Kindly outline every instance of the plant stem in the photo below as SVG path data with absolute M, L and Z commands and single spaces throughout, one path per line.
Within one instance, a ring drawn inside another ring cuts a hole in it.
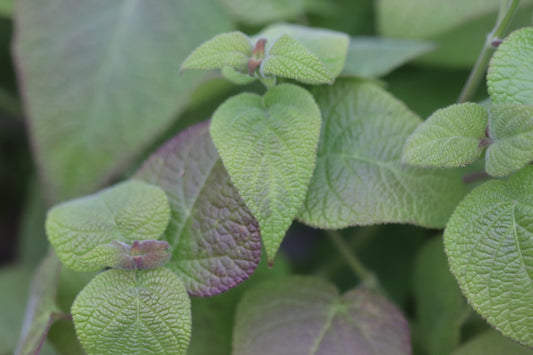
M 520 0 L 511 0 L 506 8 L 501 5 L 497 23 L 487 37 L 486 41 L 471 72 L 469 77 L 457 101 L 459 103 L 465 102 L 471 100 L 477 89 L 485 73 L 489 61 L 495 48 L 496 48 L 495 41 L 498 41 L 505 31 L 518 7 Z
M 335 231 L 328 231 L 328 235 L 344 258 L 356 276 L 361 279 L 363 283 L 368 284 L 374 284 L 376 280 L 372 272 L 368 271 L 364 265 L 351 253 L 349 248 L 347 244 L 339 233 Z

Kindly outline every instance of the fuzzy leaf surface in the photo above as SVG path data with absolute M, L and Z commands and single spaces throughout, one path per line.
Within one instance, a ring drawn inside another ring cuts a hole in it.
M 476 188 L 461 202 L 449 220 L 444 236 L 445 245 L 450 267 L 465 295 L 474 309 L 494 327 L 506 336 L 529 347 L 533 346 L 533 301 L 532 296 L 533 290 L 533 167 L 527 167 L 506 180 L 495 180 L 487 182 Z
M 246 72 L 248 61 L 252 54 L 252 47 L 249 38 L 241 32 L 236 31 L 234 32 L 220 34 L 203 43 L 190 54 L 185 60 L 180 69 L 221 69 L 227 66 L 234 68 L 241 72 Z
M 15 16 L 16 30 L 14 53 L 28 116 L 29 127 L 36 158 L 49 198 L 54 202 L 93 192 L 121 171 L 163 131 L 187 105 L 192 92 L 200 83 L 201 73 L 179 73 L 179 65 L 200 43 L 219 33 L 230 31 L 232 26 L 227 16 L 221 15 L 221 9 L 215 0 L 185 0 L 149 2 L 126 0 L 107 1 L 47 0 L 41 3 L 30 0 L 17 1 Z
M 499 177 L 507 175 L 524 167 L 533 160 L 533 105 L 508 104 L 492 105 L 490 120 L 490 135 L 493 142 L 487 149 L 486 156 L 486 171 L 492 176 Z
M 254 41 L 260 38 L 267 38 L 267 47 L 274 44 L 276 40 L 284 35 L 284 34 L 295 40 L 301 44 L 308 50 L 317 56 L 327 69 L 333 78 L 339 75 L 343 68 L 345 63 L 349 42 L 349 36 L 344 33 L 330 30 L 307 27 L 298 25 L 282 24 L 275 24 L 268 27 L 260 33 L 253 37 Z
M 141 181 L 131 180 L 114 186 L 92 195 L 61 203 L 52 208 L 48 213 L 46 223 L 46 233 L 59 258 L 64 265 L 76 271 L 97 271 L 105 267 L 118 267 L 120 262 L 120 253 L 114 247 L 112 242 L 117 241 L 130 244 L 137 240 L 144 240 L 159 239 L 168 224 L 170 217 L 170 210 L 169 203 L 164 191 L 160 188 Z
M 373 83 L 344 78 L 329 87 L 316 88 L 314 94 L 322 113 L 322 126 L 316 166 L 299 219 L 309 225 L 324 228 L 342 228 L 353 225 L 367 225 L 381 223 L 410 223 L 423 226 L 442 228 L 465 192 L 459 173 L 454 170 L 425 169 L 401 165 L 401 147 L 422 121 L 402 103 Z
M 514 103 L 528 105 L 533 105 L 533 63 L 531 59 L 533 56 L 533 27 L 526 27 L 512 33 L 503 41 L 494 54 L 490 62 L 487 77 L 487 86 L 492 102 L 496 104 L 503 103 Z
M 397 307 L 382 296 L 372 291 L 362 288 L 352 289 L 341 296 L 335 286 L 317 277 L 292 277 L 269 280 L 254 287 L 244 295 L 237 309 L 233 348 L 233 355 L 249 355 L 259 353 L 266 355 L 283 354 L 289 355 L 312 354 L 318 355 L 337 354 L 406 354 L 411 354 L 410 338 L 407 322 Z
M 259 223 L 262 238 L 269 261 L 272 262 L 286 231 L 291 224 L 304 200 L 308 185 L 314 170 L 321 122 L 320 112 L 312 96 L 305 89 L 289 84 L 272 87 L 263 97 L 255 94 L 245 93 L 232 97 L 220 106 L 214 114 L 211 126 L 211 135 L 232 181 L 246 204 Z
M 182 279 L 189 293 L 196 296 L 211 296 L 226 291 L 247 279 L 254 271 L 260 259 L 261 247 L 258 224 L 247 208 L 232 184 L 209 134 L 209 123 L 200 123 L 182 132 L 166 143 L 148 159 L 137 173 L 136 177 L 157 185 L 164 189 L 169 199 L 171 210 L 171 219 L 163 239 L 170 244 L 170 261 L 165 265 Z
M 77 335 L 88 355 L 108 354 L 112 355 L 133 354 L 186 354 L 191 335 L 191 308 L 190 301 L 183 283 L 174 273 L 164 268 L 142 271 L 110 270 L 96 276 L 77 296 L 72 307 L 72 313 Z
M 435 45 L 429 41 L 401 39 L 394 39 L 375 37 L 353 37 L 350 41 L 347 54 L 346 62 L 341 74 L 343 76 L 351 76 L 375 78 L 383 76 L 413 59 L 434 49 Z
M 260 69 L 262 74 L 268 76 L 277 76 L 292 79 L 311 84 L 324 84 L 333 82 L 333 78 L 328 70 L 316 55 L 308 50 L 296 40 L 285 34 L 278 38 L 268 51 L 268 54 L 261 64 Z
M 404 146 L 402 159 L 404 163 L 415 166 L 432 167 L 455 167 L 464 166 L 472 163 L 480 158 L 484 148 L 480 143 L 485 136 L 485 132 L 488 122 L 489 114 L 484 108 L 475 103 L 463 103 L 454 105 L 438 110 L 419 126 L 409 138 Z

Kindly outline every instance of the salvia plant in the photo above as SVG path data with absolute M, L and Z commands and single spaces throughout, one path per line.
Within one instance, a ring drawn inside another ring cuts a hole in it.
M 13 49 L 34 155 L 48 208 L 35 230 L 44 230 L 51 247 L 34 274 L 18 344 L 4 340 L 6 353 L 27 354 L 324 354 L 529 354 L 533 345 L 533 166 L 533 34 L 531 1 L 441 1 L 391 0 L 348 2 L 309 1 L 177 0 L 157 2 L 119 1 L 19 0 L 13 13 L 16 33 Z M 432 70 L 422 69 L 420 77 L 385 75 L 415 57 L 419 66 L 473 67 L 464 87 L 441 88 L 456 75 L 451 71 L 424 88 L 422 80 Z M 351 24 L 371 16 L 374 8 L 381 37 L 352 36 Z M 298 254 L 318 243 L 312 267 L 298 267 Z M 423 107 L 429 86 L 445 97 L 428 110 Z M 17 268 L 0 275 L 6 288 L 24 273 Z M 426 120 L 390 92 L 390 88 L 429 116 Z M 400 87 L 420 85 L 413 102 Z M 446 92 L 460 96 L 453 104 Z M 486 82 L 487 95 L 477 88 Z

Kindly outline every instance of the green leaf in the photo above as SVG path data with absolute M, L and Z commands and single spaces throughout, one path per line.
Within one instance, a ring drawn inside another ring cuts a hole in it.
M 260 284 L 246 293 L 238 306 L 234 331 L 233 355 L 256 354 L 314 354 L 318 355 L 335 354 L 411 354 L 411 349 L 407 322 L 399 310 L 381 295 L 363 288 L 352 290 L 340 295 L 335 287 L 322 279 L 307 277 L 290 277 L 286 278 L 270 280 Z
M 228 80 L 235 84 L 240 85 L 245 85 L 250 83 L 256 80 L 256 78 L 247 74 L 242 73 L 237 71 L 232 67 L 228 66 L 222 68 L 221 72 L 224 77 Z
M 345 66 L 342 71 L 341 75 L 346 76 L 353 76 L 374 78 L 383 76 L 406 63 L 419 56 L 433 50 L 436 46 L 431 42 L 418 40 L 396 39 L 392 39 L 376 37 L 355 37 L 350 40 Z
M 247 71 L 247 65 L 252 53 L 252 47 L 249 38 L 243 33 L 235 31 L 235 32 L 220 34 L 205 42 L 193 51 L 185 60 L 180 69 L 221 69 L 227 66 L 232 67 L 243 73 Z
M 232 97 L 219 107 L 213 116 L 210 132 L 224 165 L 240 195 L 259 223 L 262 238 L 269 261 L 272 262 L 286 231 L 295 217 L 305 197 L 306 191 L 315 166 L 316 151 L 320 130 L 320 112 L 312 96 L 305 90 L 294 85 L 284 84 L 272 88 L 262 97 L 255 94 L 245 93 Z
M 455 276 L 464 294 L 477 312 L 490 324 L 505 335 L 516 341 L 529 346 L 533 346 L 533 324 L 530 320 L 533 316 L 532 284 L 533 266 L 533 167 L 528 167 L 502 181 L 490 181 L 474 189 L 458 206 L 449 221 L 444 236 L 445 246 L 449 261 L 450 268 Z
M 14 6 L 14 0 L 1 0 L 0 3 L 0 15 L 10 18 L 12 17 Z
M 529 105 L 533 105 L 533 65 L 530 59 L 533 55 L 533 27 L 528 27 L 516 31 L 509 35 L 502 43 L 494 54 L 490 62 L 487 77 L 487 84 L 489 93 L 493 103 L 497 104 L 502 103 L 515 103 Z
M 298 216 L 304 223 L 321 228 L 342 228 L 352 225 L 366 225 L 380 223 L 410 223 L 427 227 L 443 228 L 455 207 L 466 193 L 458 171 L 425 169 L 405 166 L 401 162 L 401 146 L 422 121 L 399 101 L 373 83 L 345 79 L 339 80 L 332 86 L 317 88 L 314 95 L 322 112 L 323 121 L 316 166 L 303 207 Z
M 403 162 L 414 166 L 433 167 L 456 167 L 468 165 L 480 158 L 485 147 L 489 144 L 488 140 L 484 139 L 489 117 L 488 112 L 482 107 L 475 103 L 464 103 L 451 106 L 438 110 L 419 126 L 409 138 L 404 146 L 402 158 Z
M 132 180 L 104 190 L 96 194 L 58 204 L 49 211 L 46 222 L 46 229 L 49 240 L 56 251 L 61 262 L 71 269 L 78 271 L 96 271 L 106 267 L 122 267 L 125 255 L 118 242 L 130 244 L 137 240 L 145 240 L 158 239 L 165 230 L 170 218 L 170 210 L 168 201 L 164 191 L 158 187 L 139 181 Z
M 170 260 L 165 266 L 177 274 L 185 284 L 189 294 L 197 296 L 211 296 L 224 292 L 245 280 L 253 273 L 259 262 L 261 253 L 261 242 L 257 222 L 246 207 L 230 180 L 209 134 L 209 124 L 200 123 L 182 132 L 166 143 L 148 159 L 137 173 L 136 177 L 157 185 L 164 189 L 168 196 L 171 208 L 171 219 L 163 238 L 172 246 L 170 250 L 171 256 Z
M 186 354 L 191 334 L 191 319 L 190 300 L 183 284 L 177 276 L 168 269 L 159 268 L 145 271 L 109 270 L 95 277 L 79 294 L 72 307 L 72 313 L 77 335 L 88 355 L 107 354 Z
M 319 84 L 332 83 L 334 79 L 324 65 L 317 56 L 308 50 L 299 42 L 284 34 L 274 42 L 268 51 L 266 57 L 261 64 L 260 69 L 261 74 L 268 76 L 274 75 L 275 76 L 293 79 L 306 83 L 313 84 Z
M 286 35 L 303 45 L 306 49 L 315 54 L 328 70 L 333 79 L 340 74 L 344 66 L 346 58 L 349 42 L 349 37 L 343 33 L 325 29 L 314 28 L 296 25 L 282 24 L 275 24 L 268 27 L 260 33 L 254 36 L 251 40 L 256 41 L 261 38 L 267 38 L 267 44 L 274 44 L 276 40 L 284 35 Z
M 257 0 L 221 0 L 221 2 L 233 18 L 242 23 L 249 25 L 262 25 L 276 21 L 289 20 L 295 19 L 304 14 L 304 0 L 271 0 L 267 1 Z
M 477 336 L 463 345 L 451 354 L 454 355 L 500 355 L 504 354 L 521 355 L 529 355 L 533 354 L 533 350 L 520 345 L 505 337 L 493 330 L 489 330 Z
M 36 157 L 50 200 L 58 201 L 93 192 L 114 177 L 149 145 L 185 108 L 192 92 L 202 79 L 201 73 L 178 73 L 179 64 L 203 41 L 219 33 L 231 30 L 231 24 L 214 0 L 180 0 L 159 2 L 155 5 L 144 1 L 120 0 L 116 1 L 98 0 L 75 3 L 69 0 L 49 0 L 39 4 L 32 0 L 17 1 L 15 16 L 17 27 L 14 50 L 31 135 Z
M 533 106 L 526 106 L 514 104 L 492 105 L 490 120 L 490 137 L 492 141 L 486 152 L 486 171 L 491 175 L 497 177 L 504 176 L 519 170 L 524 167 L 533 160 Z
M 18 345 L 14 353 L 16 355 L 25 355 L 36 354 L 46 339 L 47 332 L 58 315 L 59 310 L 56 304 L 56 293 L 59 277 L 61 265 L 55 254 L 51 251 L 39 266 L 32 282 L 30 292 Z
M 419 332 L 427 354 L 438 355 L 449 355 L 454 348 L 460 343 L 460 328 L 470 314 L 470 309 L 455 280 L 449 269 L 443 245 L 442 238 L 435 238 L 426 244 L 419 253 L 416 263 L 414 277 L 415 282 L 414 293 Z

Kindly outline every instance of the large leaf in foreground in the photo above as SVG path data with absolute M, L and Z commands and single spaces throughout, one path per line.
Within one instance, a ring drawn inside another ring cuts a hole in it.
M 81 1 L 73 0 L 49 0 L 42 2 L 24 0 L 17 2 L 15 54 L 19 70 L 36 157 L 51 198 L 61 200 L 92 191 L 125 165 L 160 133 L 185 106 L 192 90 L 198 83 L 199 73 L 187 73 L 180 77 L 178 66 L 198 44 L 216 34 L 230 30 L 231 25 L 213 0 L 184 0 L 151 2 L 123 0 L 112 1 L 102 0 Z
M 533 167 L 528 167 L 512 176 L 508 180 L 487 182 L 473 190 L 459 205 L 451 217 L 444 234 L 445 246 L 451 269 L 471 305 L 493 326 L 505 335 L 516 341 L 533 347 L 533 282 Z
M 363 225 L 398 222 L 441 228 L 445 225 L 454 208 L 464 195 L 465 191 L 457 171 L 415 168 L 401 165 L 401 149 L 409 136 L 421 122 L 407 107 L 375 84 L 350 79 L 337 81 L 333 86 L 320 88 L 313 92 L 321 110 L 323 121 L 315 171 L 299 218 L 306 224 L 323 228 L 341 228 L 352 225 Z
M 259 223 L 262 238 L 269 261 L 272 262 L 284 236 L 302 204 L 315 166 L 316 150 L 320 132 L 320 112 L 312 96 L 305 89 L 292 85 L 286 84 L 273 87 L 262 97 L 255 94 L 245 93 L 231 98 L 221 105 L 214 114 L 210 130 L 214 142 L 227 170 L 240 195 Z
M 108 267 L 120 267 L 123 262 L 122 245 L 114 242 L 123 242 L 130 245 L 137 240 L 157 240 L 165 230 L 170 218 L 169 202 L 164 192 L 159 187 L 148 184 L 142 181 L 127 181 L 104 190 L 96 194 L 61 203 L 49 211 L 46 222 L 46 232 L 62 263 L 73 270 L 80 271 L 95 271 Z
M 487 77 L 487 86 L 493 103 L 515 103 L 529 105 L 533 105 L 533 61 L 530 60 L 533 56 L 533 27 L 528 27 L 516 31 L 509 35 L 498 48 L 490 62 Z
M 336 287 L 318 278 L 290 277 L 281 279 L 273 279 L 260 284 L 246 293 L 240 303 L 237 312 L 233 346 L 235 355 L 248 355 L 260 353 L 265 355 L 284 354 L 288 355 L 313 354 L 319 355 L 338 354 L 387 354 L 391 355 L 410 354 L 411 350 L 408 325 L 406 320 L 398 309 L 381 295 L 363 288 L 355 289 L 340 295 Z
M 175 274 L 164 268 L 142 271 L 118 270 L 109 270 L 95 277 L 78 295 L 72 307 L 72 313 L 78 338 L 89 355 L 108 354 L 186 354 L 191 334 L 191 311 L 190 300 L 183 284 Z
M 490 175 L 498 177 L 505 176 L 522 168 L 533 160 L 533 105 L 508 104 L 492 105 L 490 120 L 490 138 L 493 141 L 487 149 L 486 156 L 486 170 Z
M 170 244 L 171 259 L 166 266 L 180 276 L 190 294 L 200 296 L 210 296 L 223 292 L 245 280 L 253 273 L 260 259 L 261 245 L 257 222 L 250 213 L 234 188 L 211 140 L 208 123 L 200 123 L 182 132 L 165 144 L 147 160 L 135 177 L 160 186 L 167 194 L 171 208 L 171 219 L 163 238 Z

